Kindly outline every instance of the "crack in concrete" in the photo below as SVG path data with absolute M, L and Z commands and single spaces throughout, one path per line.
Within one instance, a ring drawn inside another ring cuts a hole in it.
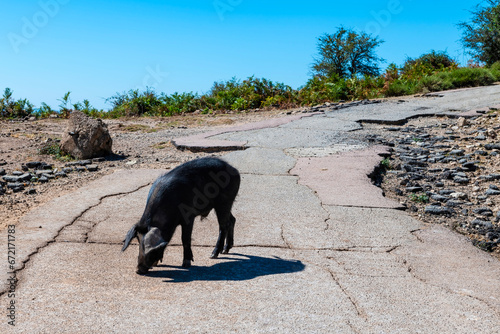
M 286 247 L 283 248 L 287 249 L 292 249 L 291 245 L 288 243 L 284 235 L 284 224 L 282 224 L 280 228 L 281 229 L 280 236 L 282 240 L 286 246 Z
M 147 184 L 139 187 L 131 191 L 127 192 L 122 192 L 114 194 L 105 195 L 100 198 L 98 203 L 90 206 L 84 210 L 77 216 L 68 224 L 59 229 L 54 237 L 41 246 L 37 247 L 34 251 L 28 254 L 26 259 L 22 261 L 20 267 L 12 271 L 12 274 L 16 276 L 16 277 L 25 269 L 27 264 L 31 261 L 32 257 L 40 252 L 47 247 L 56 242 L 56 240 L 62 231 L 67 227 L 72 225 L 86 213 L 90 210 L 100 205 L 104 199 L 111 197 L 119 196 L 133 193 L 140 190 L 145 187 L 149 186 L 153 183 L 151 181 Z M 0 291 L 0 298 L 8 291 L 8 287 L 7 289 Z M 18 288 L 22 279 L 18 278 L 17 284 Z
M 465 296 L 475 300 L 485 305 L 494 313 L 500 316 L 500 310 L 494 305 L 493 305 L 486 300 L 482 299 L 471 294 L 463 290 L 462 291 L 458 291 L 439 285 L 433 284 L 422 278 L 418 276 L 413 270 L 411 265 L 407 261 L 403 259 L 401 263 L 405 267 L 406 267 L 409 274 L 415 279 L 426 285 L 428 285 L 442 290 L 448 293 L 461 296 Z
M 418 241 L 422 243 L 424 243 L 424 240 L 417 235 L 419 234 L 415 234 L 420 231 L 421 231 L 421 229 L 418 229 L 410 231 L 410 234 L 414 236 L 416 239 Z
M 327 268 L 321 267 L 322 266 L 319 267 L 327 271 L 330 275 L 332 279 L 341 290 L 343 294 L 347 297 L 349 301 L 353 306 L 357 313 L 357 315 L 366 321 L 368 317 L 366 313 L 361 306 L 358 305 L 358 303 L 354 297 L 348 293 L 347 288 L 343 287 L 339 280 L 333 271 Z
M 284 246 L 278 245 L 269 245 L 247 244 L 243 244 L 241 245 L 236 245 L 232 248 L 261 248 L 278 249 L 296 251 L 323 251 L 346 252 L 355 252 L 366 253 L 370 252 L 374 253 L 383 252 L 388 252 L 393 250 L 401 246 L 379 246 L 381 247 L 365 246 L 341 247 L 340 248 L 332 247 L 308 248 L 294 247 L 288 244 Z M 123 242 L 86 241 L 78 241 L 72 240 L 70 241 L 53 241 L 59 243 L 88 244 L 118 245 L 122 245 Z M 200 244 L 196 245 L 192 245 L 193 248 L 197 247 L 202 248 L 213 248 L 215 245 L 209 245 Z M 173 243 L 168 245 L 170 247 L 181 247 L 184 246 L 180 243 Z M 137 246 L 137 243 L 132 243 L 131 246 Z
M 401 247 L 401 245 L 396 245 L 398 246 L 395 246 L 386 251 L 386 253 L 390 253 L 389 254 L 395 250 Z

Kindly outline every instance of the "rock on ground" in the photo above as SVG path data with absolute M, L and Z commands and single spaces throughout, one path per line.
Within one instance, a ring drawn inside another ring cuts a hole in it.
M 62 151 L 70 155 L 79 159 L 85 159 L 109 155 L 112 153 L 112 139 L 110 135 L 106 124 L 99 119 L 93 119 L 87 116 L 83 112 L 77 111 L 73 111 L 71 114 L 67 130 L 64 134 L 60 146 Z

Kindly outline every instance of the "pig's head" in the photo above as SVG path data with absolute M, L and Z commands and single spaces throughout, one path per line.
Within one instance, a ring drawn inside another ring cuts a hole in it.
M 153 265 L 162 260 L 164 251 L 168 243 L 163 238 L 159 229 L 155 227 L 149 228 L 148 231 L 141 232 L 135 224 L 127 234 L 122 251 L 126 249 L 133 238 L 137 236 L 139 243 L 139 252 L 137 270 L 136 272 L 141 275 L 146 274 Z

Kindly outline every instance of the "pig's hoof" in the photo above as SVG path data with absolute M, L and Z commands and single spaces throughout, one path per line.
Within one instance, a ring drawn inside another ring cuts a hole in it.
M 182 266 L 184 268 L 190 268 L 191 266 L 191 261 L 189 260 L 184 260 Z

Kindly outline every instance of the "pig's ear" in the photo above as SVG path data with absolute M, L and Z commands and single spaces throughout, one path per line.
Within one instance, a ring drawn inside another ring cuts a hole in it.
M 126 249 L 129 245 L 132 239 L 137 236 L 137 224 L 135 224 L 128 232 L 124 241 L 124 244 L 122 248 L 122 252 L 126 250 Z
M 143 240 L 144 246 L 145 257 L 152 260 L 153 263 L 163 258 L 163 253 L 168 243 L 164 240 L 159 229 L 155 227 L 153 227 L 146 233 Z

